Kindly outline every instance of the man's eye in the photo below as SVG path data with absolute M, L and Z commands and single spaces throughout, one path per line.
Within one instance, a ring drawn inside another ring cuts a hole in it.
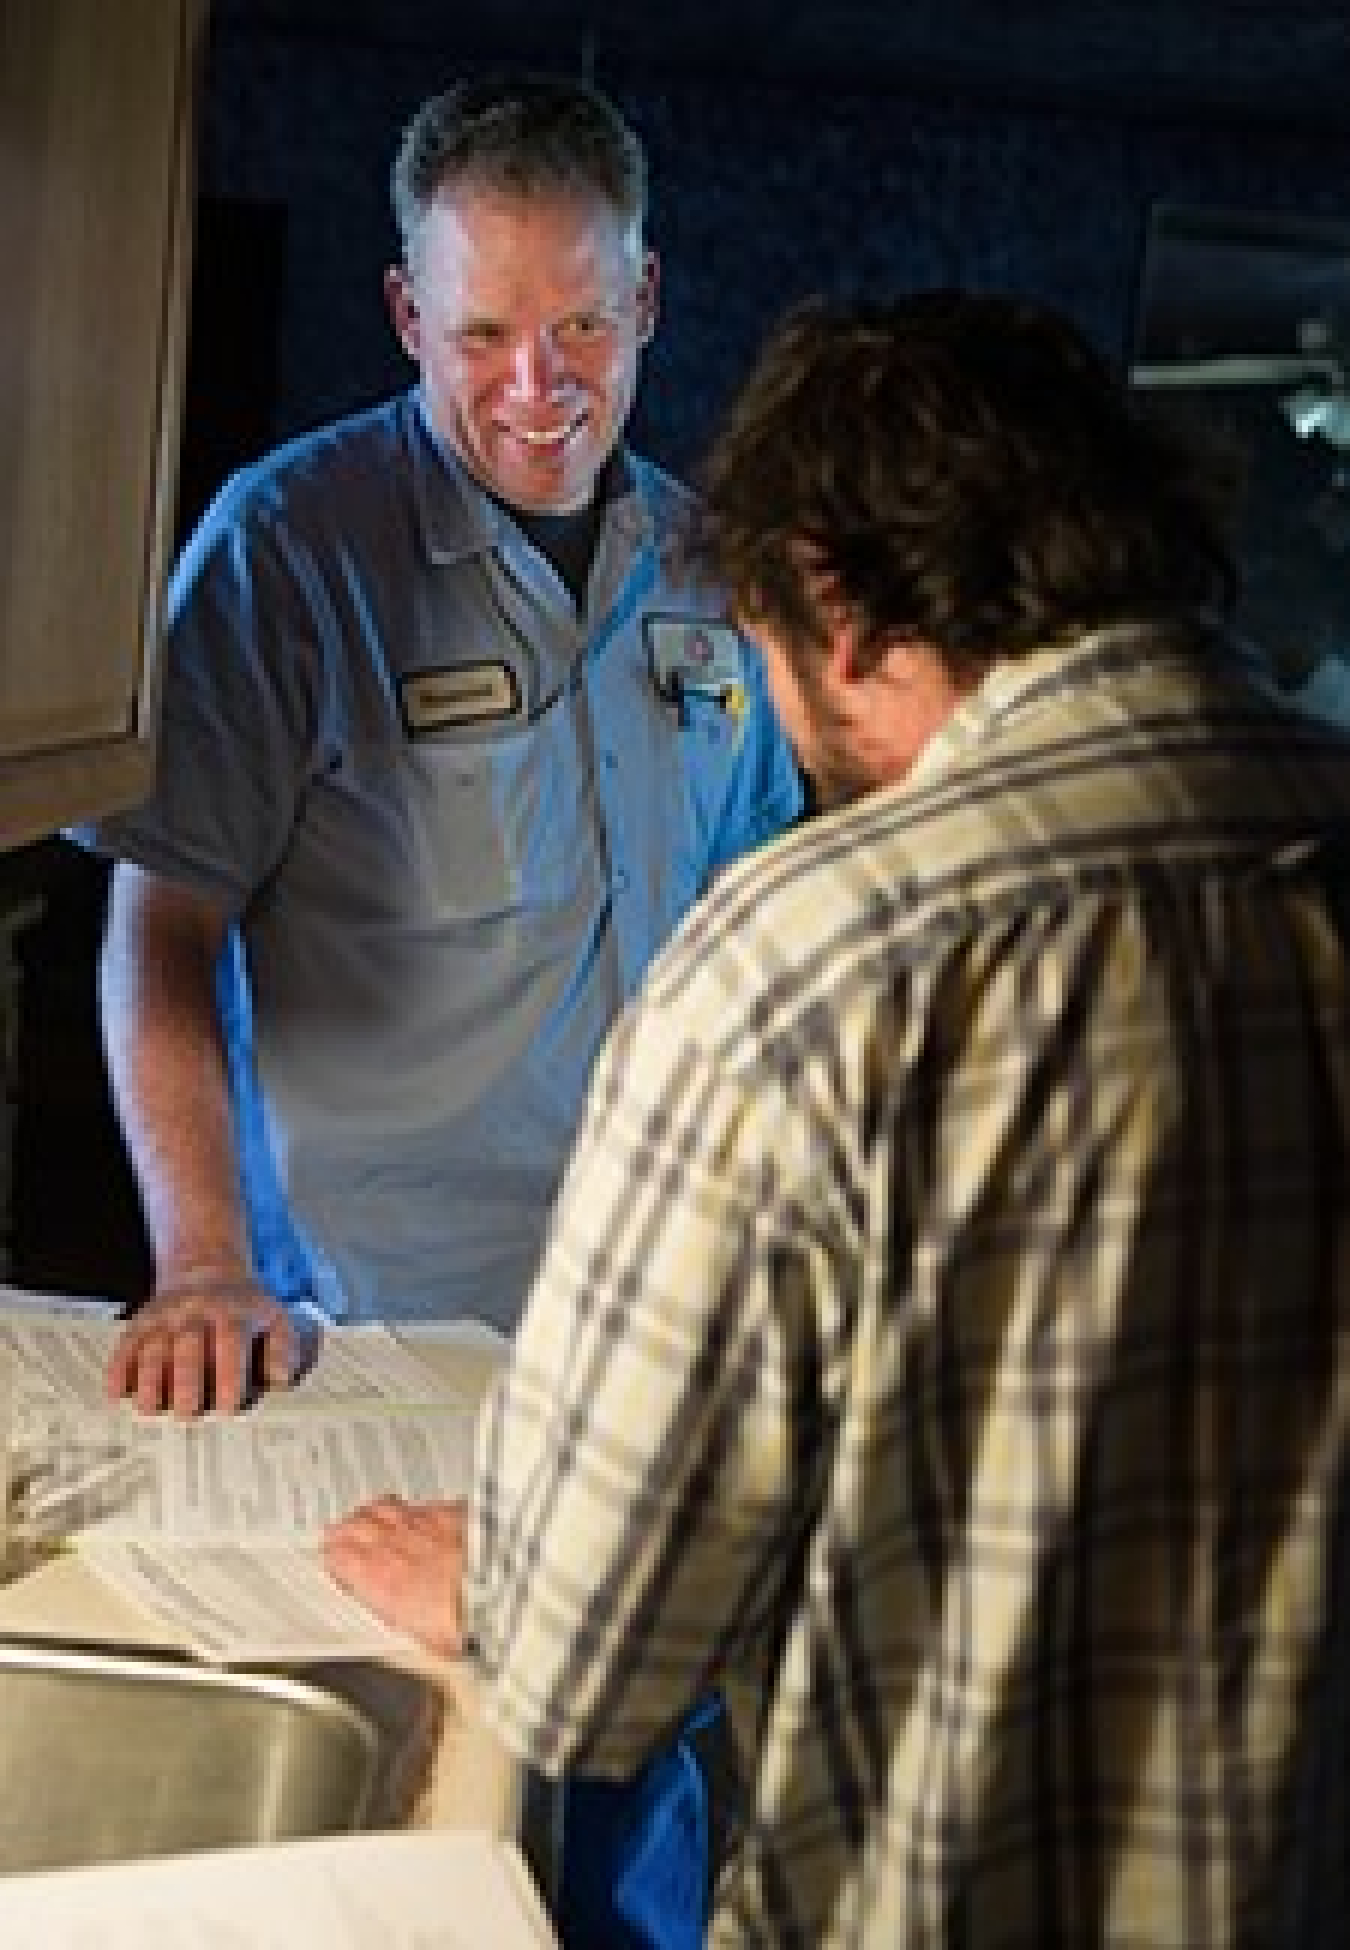
M 609 320 L 606 314 L 597 311 L 579 313 L 566 320 L 560 328 L 560 336 L 575 342 L 588 340 L 600 335 L 608 329 Z
M 504 333 L 501 327 L 485 322 L 462 327 L 455 333 L 455 341 L 461 349 L 471 352 L 498 348 L 504 341 Z

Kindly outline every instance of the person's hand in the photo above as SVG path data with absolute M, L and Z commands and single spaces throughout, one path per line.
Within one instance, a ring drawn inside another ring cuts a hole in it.
M 228 1412 L 242 1408 L 259 1388 L 289 1387 L 311 1365 L 318 1347 L 318 1327 L 297 1317 L 252 1282 L 243 1280 L 231 1284 L 191 1289 L 164 1289 L 134 1314 L 115 1347 L 106 1378 L 107 1394 L 113 1399 L 129 1397 L 144 1414 L 167 1409 L 184 1418 L 212 1408 Z
M 387 1495 L 360 1507 L 329 1527 L 323 1541 L 323 1560 L 331 1577 L 386 1623 L 412 1637 L 442 1657 L 459 1656 L 464 1644 L 462 1592 L 466 1535 L 466 1506 L 462 1500 L 412 1503 Z

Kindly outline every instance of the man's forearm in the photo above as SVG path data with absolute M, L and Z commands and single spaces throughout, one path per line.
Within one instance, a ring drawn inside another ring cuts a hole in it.
M 229 1086 L 215 996 L 215 962 L 225 930 L 207 908 L 133 870 L 117 870 L 100 970 L 100 1000 L 105 1052 L 114 1101 L 137 1182 L 160 1288 L 249 1278 L 250 1253 L 236 1165 Z

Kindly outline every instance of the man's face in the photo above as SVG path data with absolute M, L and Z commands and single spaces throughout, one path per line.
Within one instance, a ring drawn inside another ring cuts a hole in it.
M 850 741 L 850 727 L 839 700 L 831 692 L 827 666 L 818 669 L 809 656 L 795 657 L 778 637 L 757 622 L 743 621 L 744 633 L 762 652 L 771 699 L 803 771 L 811 778 L 816 803 L 823 810 L 849 803 L 879 783 L 867 766 L 863 755 Z
M 829 634 L 827 643 L 795 653 L 791 644 L 761 621 L 741 616 L 741 628 L 763 655 L 771 698 L 803 770 L 812 780 L 817 804 L 826 811 L 905 778 L 924 749 L 981 680 L 980 666 L 955 673 L 934 646 L 899 637 L 876 656 L 860 657 L 846 612 L 828 604 L 823 618 Z
M 419 366 L 425 403 L 434 429 L 485 487 L 523 512 L 568 513 L 587 506 L 602 468 L 621 437 L 635 394 L 641 350 L 651 338 L 656 316 L 657 263 L 606 200 L 573 195 L 540 198 L 460 185 L 440 192 L 425 215 L 413 267 L 389 272 L 386 288 L 401 344 Z

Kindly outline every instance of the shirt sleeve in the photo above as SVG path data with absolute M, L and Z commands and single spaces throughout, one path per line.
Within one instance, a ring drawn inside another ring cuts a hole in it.
M 820 1418 L 800 1378 L 815 1373 L 812 1246 L 779 1249 L 800 1149 L 784 1092 L 760 1076 L 752 1089 L 724 1073 L 710 1052 L 669 1034 L 658 1010 L 639 1008 L 626 1017 L 602 1057 L 547 1253 L 516 1338 L 512 1360 L 480 1423 L 466 1590 L 470 1632 L 487 1679 L 487 1709 L 509 1746 L 546 1772 L 580 1763 L 593 1772 L 626 1772 L 665 1737 L 685 1709 L 732 1661 L 742 1673 L 770 1654 L 783 1583 L 796 1556 L 794 1532 L 811 1518 L 799 1471 Z
M 77 843 L 194 885 L 236 915 L 282 857 L 305 778 L 313 767 L 318 694 L 315 638 L 301 576 L 269 518 L 247 498 L 247 476 L 239 476 L 210 508 L 176 564 L 170 588 L 154 787 L 142 805 L 71 830 Z

